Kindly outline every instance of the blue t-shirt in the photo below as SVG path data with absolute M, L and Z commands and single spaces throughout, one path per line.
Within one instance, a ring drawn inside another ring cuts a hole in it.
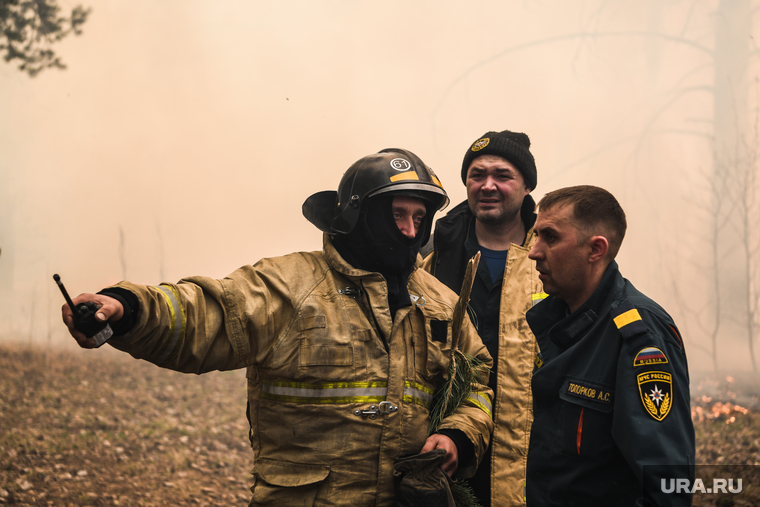
M 488 268 L 492 283 L 494 283 L 502 277 L 505 266 L 508 250 L 492 250 L 481 246 L 480 249 L 482 258 L 485 262 Z

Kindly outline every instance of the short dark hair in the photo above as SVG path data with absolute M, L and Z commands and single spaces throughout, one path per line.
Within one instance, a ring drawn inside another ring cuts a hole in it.
M 538 202 L 539 212 L 565 205 L 573 205 L 573 216 L 581 228 L 591 236 L 596 235 L 603 235 L 609 242 L 608 255 L 610 259 L 614 259 L 618 252 L 626 232 L 627 224 L 625 213 L 620 205 L 613 195 L 605 189 L 588 185 L 577 186 L 562 188 L 548 193 Z

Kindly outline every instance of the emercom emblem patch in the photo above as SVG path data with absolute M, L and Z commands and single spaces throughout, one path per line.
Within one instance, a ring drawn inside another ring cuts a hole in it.
M 653 347 L 648 347 L 639 351 L 636 355 L 633 361 L 633 366 L 636 367 L 648 365 L 669 363 L 663 352 L 659 348 Z
M 489 144 L 490 140 L 490 138 L 481 138 L 472 145 L 471 150 L 474 152 L 479 151 L 485 148 Z
M 637 382 L 639 391 L 643 405 L 648 414 L 658 421 L 662 421 L 669 413 L 673 403 L 672 374 L 665 372 L 652 371 L 637 375 Z

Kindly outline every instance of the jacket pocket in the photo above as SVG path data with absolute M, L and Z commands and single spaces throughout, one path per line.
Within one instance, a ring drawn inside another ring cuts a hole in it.
M 327 318 L 323 315 L 315 315 L 315 316 L 300 318 L 297 323 L 300 334 L 299 361 L 299 367 L 328 366 L 351 366 L 353 362 L 353 349 L 347 336 L 344 340 L 341 336 L 330 332 L 327 327 Z
M 330 470 L 329 466 L 300 463 L 294 463 L 265 459 L 259 459 L 254 468 L 255 485 L 252 489 L 253 493 L 252 505 L 263 506 L 312 506 L 319 491 L 328 488 L 327 480 Z
M 308 345 L 302 342 L 300 349 L 299 360 L 300 367 L 321 366 L 351 366 L 353 363 L 353 349 L 351 345 L 317 345 L 319 346 Z
M 558 434 L 559 446 L 562 453 L 596 461 L 604 461 L 616 450 L 612 435 L 613 407 L 614 390 L 609 386 L 603 383 L 568 376 L 565 381 L 560 391 L 561 405 L 559 415 Z

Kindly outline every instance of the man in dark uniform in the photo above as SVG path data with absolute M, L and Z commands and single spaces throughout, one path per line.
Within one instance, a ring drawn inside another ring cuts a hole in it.
M 533 376 L 534 421 L 528 450 L 527 497 L 528 506 L 681 506 L 691 505 L 690 493 L 664 493 L 660 487 L 660 477 L 694 478 L 695 433 L 691 422 L 688 369 L 682 339 L 671 317 L 658 305 L 633 287 L 620 273 L 615 259 L 626 230 L 625 214 L 614 197 L 604 189 L 580 185 L 551 192 L 540 201 L 535 230 L 538 238 L 530 253 L 548 297 L 527 312 L 527 320 L 540 346 Z

